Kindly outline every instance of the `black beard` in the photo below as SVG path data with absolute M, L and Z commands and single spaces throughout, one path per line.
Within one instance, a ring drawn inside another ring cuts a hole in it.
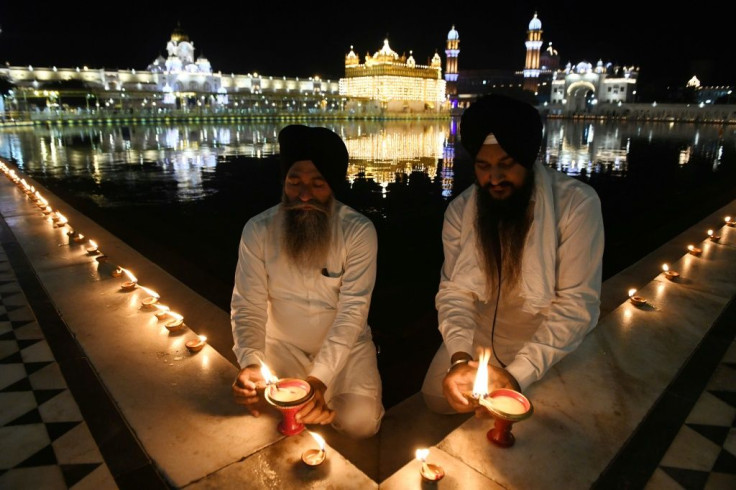
M 312 199 L 306 203 L 298 200 L 289 202 L 284 195 L 282 201 L 283 217 L 283 239 L 282 244 L 286 254 L 298 268 L 304 271 L 312 269 L 320 269 L 325 267 L 331 241 L 331 223 L 333 199 L 324 204 Z M 310 204 L 314 209 L 303 209 L 304 204 Z
M 530 169 L 521 187 L 515 189 L 511 195 L 504 199 L 495 199 L 489 192 L 490 185 L 482 187 L 476 182 L 477 215 L 476 226 L 478 237 L 478 243 L 489 288 L 489 292 L 493 290 L 499 278 L 499 268 L 505 280 L 505 287 L 511 289 L 516 285 L 520 277 L 524 246 L 527 234 L 531 224 L 530 202 L 534 187 L 534 172 Z

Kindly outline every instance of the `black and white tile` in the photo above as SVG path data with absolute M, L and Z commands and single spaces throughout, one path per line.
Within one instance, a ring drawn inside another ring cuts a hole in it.
M 20 286 L 4 250 L 0 247 L 0 489 L 114 489 L 118 488 L 82 415 Z

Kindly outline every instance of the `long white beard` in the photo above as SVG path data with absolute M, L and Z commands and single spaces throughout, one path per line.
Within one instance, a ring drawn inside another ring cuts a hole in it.
M 282 245 L 286 254 L 297 268 L 305 272 L 311 270 L 325 268 L 331 242 L 331 228 L 333 203 L 332 198 L 328 203 L 308 202 L 316 209 L 302 209 L 303 203 L 299 202 L 293 203 L 283 202 L 283 240 Z

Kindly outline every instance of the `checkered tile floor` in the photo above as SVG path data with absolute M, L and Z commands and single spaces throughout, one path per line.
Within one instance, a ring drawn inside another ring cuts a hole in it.
M 0 489 L 113 489 L 118 488 L 70 391 L 12 269 L 4 250 L 0 247 Z
M 709 380 L 705 390 L 700 396 L 670 445 L 648 483 L 646 489 L 656 489 L 682 488 L 689 489 L 715 489 L 732 490 L 736 489 L 736 343 L 732 342 L 726 354 Z

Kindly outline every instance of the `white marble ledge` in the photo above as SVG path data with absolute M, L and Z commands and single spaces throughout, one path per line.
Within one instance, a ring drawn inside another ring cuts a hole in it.
M 328 446 L 325 448 L 326 457 L 323 463 L 315 467 L 307 466 L 301 458 L 304 451 L 319 448 L 315 441 L 306 430 L 297 435 L 285 438 L 248 457 L 188 485 L 187 489 L 260 489 L 301 490 L 306 488 L 317 489 L 354 489 L 358 490 L 378 488 L 378 484 L 369 478 L 341 455 Z

